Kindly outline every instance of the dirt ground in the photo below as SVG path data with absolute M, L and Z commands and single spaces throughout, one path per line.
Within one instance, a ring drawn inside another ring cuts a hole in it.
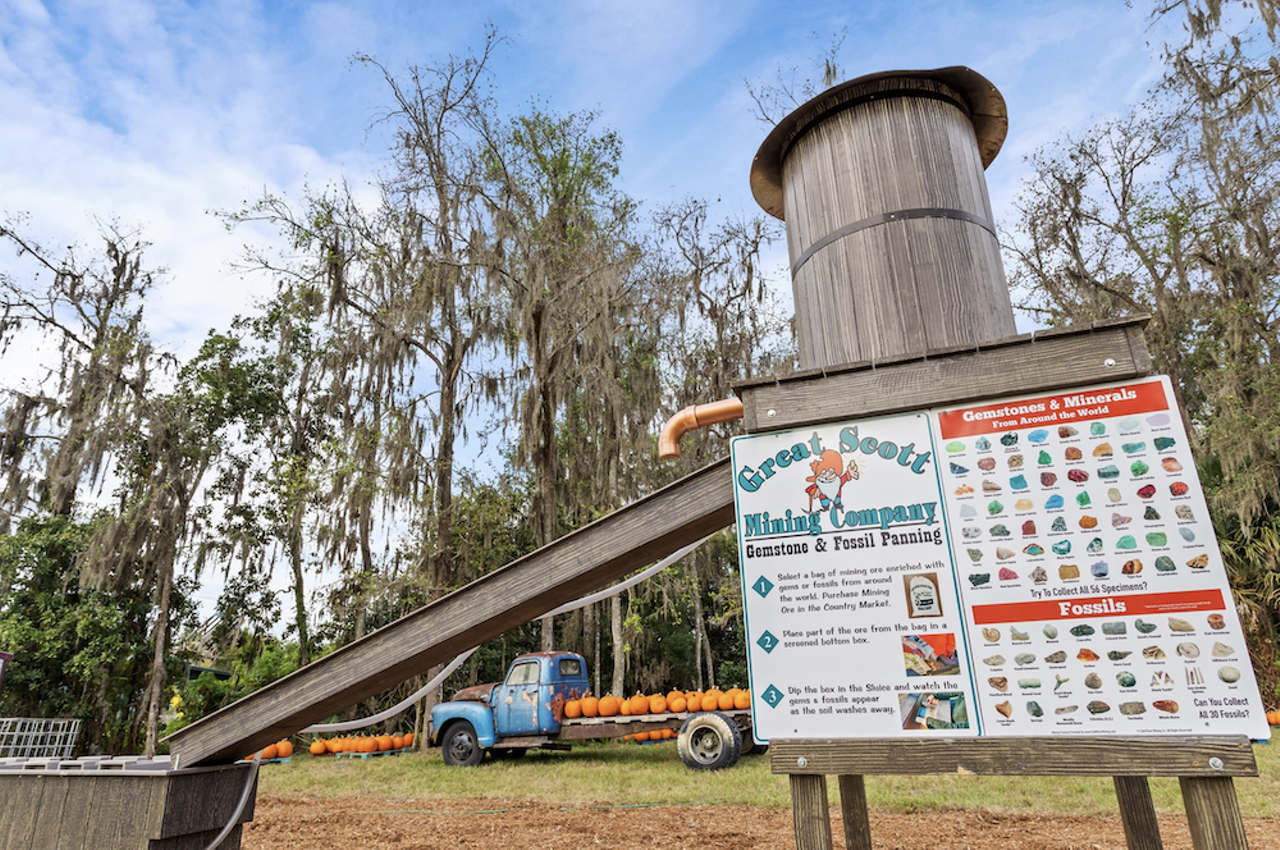
M 258 796 L 254 821 L 244 829 L 243 850 L 386 848 L 418 850 L 481 846 L 491 847 L 556 848 L 603 845 L 618 848 L 748 848 L 764 850 L 795 848 L 790 811 L 709 805 L 669 805 L 615 808 L 604 802 L 587 808 L 487 799 L 432 800 L 419 806 L 399 800 L 278 797 Z M 1003 814 L 986 811 L 959 810 L 913 814 L 871 814 L 872 843 L 879 850 L 938 850 L 945 848 L 998 848 L 1002 850 L 1123 850 L 1126 844 L 1118 818 Z M 1280 821 L 1254 819 L 1245 821 L 1251 849 L 1280 848 Z M 1160 828 L 1165 850 L 1193 850 L 1184 817 L 1160 817 Z M 833 812 L 834 847 L 843 848 L 841 819 Z

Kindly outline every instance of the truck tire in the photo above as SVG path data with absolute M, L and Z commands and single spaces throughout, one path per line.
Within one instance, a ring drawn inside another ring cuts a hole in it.
M 685 721 L 678 736 L 677 745 L 680 757 L 686 766 L 693 769 L 718 770 L 730 767 L 736 763 L 741 754 L 742 740 L 741 732 L 734 721 L 720 712 L 702 712 L 692 716 Z
M 441 738 L 443 760 L 447 765 L 469 767 L 478 765 L 484 759 L 484 750 L 480 745 L 473 725 L 467 720 L 456 720 L 446 727 Z

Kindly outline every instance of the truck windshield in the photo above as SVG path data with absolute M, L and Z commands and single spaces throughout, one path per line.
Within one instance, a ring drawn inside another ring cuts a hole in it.
M 519 685 L 538 684 L 538 662 L 518 663 L 512 667 L 507 679 L 506 684 L 511 685 Z

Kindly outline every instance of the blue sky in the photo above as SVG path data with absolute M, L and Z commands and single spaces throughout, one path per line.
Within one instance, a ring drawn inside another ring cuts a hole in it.
M 227 233 L 209 211 L 234 209 L 267 190 L 297 198 L 305 187 L 345 178 L 357 186 L 368 183 L 382 155 L 382 140 L 369 124 L 389 95 L 376 71 L 350 63 L 355 52 L 369 53 L 395 73 L 479 46 L 488 22 L 508 38 L 494 64 L 498 98 L 508 112 L 520 111 L 535 97 L 557 111 L 598 110 L 600 126 L 618 130 L 625 144 L 622 187 L 650 208 L 689 195 L 717 199 L 723 215 L 756 214 L 747 179 L 751 158 L 768 130 L 752 117 L 744 80 L 770 79 L 778 68 L 808 70 L 836 31 L 849 28 L 839 60 L 846 78 L 884 70 L 969 65 L 995 83 L 1008 101 L 1011 133 L 988 177 L 997 217 L 1006 221 L 1025 168 L 1022 157 L 1067 132 L 1078 132 L 1139 98 L 1160 69 L 1148 48 L 1144 16 L 1118 0 L 1058 2 L 781 2 L 777 0 L 652 0 L 648 3 L 480 0 L 476 2 L 291 2 L 171 0 L 8 0 L 0 6 L 0 215 L 30 214 L 28 232 L 50 245 L 91 244 L 97 218 L 138 226 L 153 245 L 149 259 L 170 272 L 150 309 L 155 333 L 172 348 L 189 351 L 211 326 L 222 326 L 267 291 L 268 280 L 241 277 L 230 269 L 252 232 Z M 0 252 L 0 270 L 19 275 L 25 268 L 7 247 Z

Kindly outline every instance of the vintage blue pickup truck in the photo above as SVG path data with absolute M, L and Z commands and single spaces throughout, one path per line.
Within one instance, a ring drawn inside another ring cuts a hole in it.
M 677 748 L 684 763 L 694 769 L 723 769 L 735 764 L 742 752 L 744 736 L 750 749 L 750 711 L 673 712 L 635 717 L 626 716 L 566 719 L 562 714 L 565 702 L 588 695 L 589 684 L 585 659 L 572 652 L 539 652 L 522 655 L 514 659 L 503 682 L 463 689 L 450 701 L 437 704 L 432 710 L 432 741 L 442 748 L 444 761 L 449 765 L 472 766 L 479 764 L 487 752 L 498 758 L 522 757 L 529 749 L 568 749 L 574 740 L 605 739 L 668 728 L 678 729 Z

